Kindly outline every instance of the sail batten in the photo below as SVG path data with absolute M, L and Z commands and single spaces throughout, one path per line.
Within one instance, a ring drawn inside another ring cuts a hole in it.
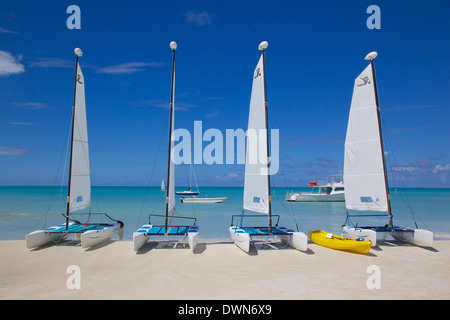
M 87 128 L 86 109 L 85 98 L 84 77 L 80 66 L 77 61 L 76 89 L 73 122 L 72 153 L 72 158 L 70 186 L 70 212 L 81 210 L 90 207 L 91 199 L 91 189 L 90 172 L 89 153 Z
M 384 172 L 382 148 L 378 121 L 376 96 L 373 75 L 372 64 L 369 64 L 366 68 L 355 80 L 346 136 L 345 147 L 344 170 L 344 179 L 346 188 L 345 197 L 347 210 L 388 212 L 388 202 L 386 188 L 386 178 Z

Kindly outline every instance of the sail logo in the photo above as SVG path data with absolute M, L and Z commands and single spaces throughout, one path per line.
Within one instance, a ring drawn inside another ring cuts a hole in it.
M 255 74 L 254 79 L 255 79 L 260 76 L 261 76 L 261 73 L 260 68 L 257 68 L 255 72 Z
M 356 85 L 359 86 L 357 87 L 363 86 L 367 84 L 370 84 L 371 82 L 368 76 L 366 76 L 362 78 L 358 78 L 364 82 L 361 84 Z
M 84 83 L 80 81 L 84 78 L 79 74 L 77 74 L 77 80 L 76 80 L 79 84 L 83 84 Z
M 78 203 L 81 202 L 83 202 L 83 196 L 78 196 L 75 201 Z

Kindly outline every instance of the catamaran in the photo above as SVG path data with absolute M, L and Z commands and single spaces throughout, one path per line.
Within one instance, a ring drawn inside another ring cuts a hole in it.
M 168 169 L 167 174 L 166 197 L 165 215 L 159 215 L 151 214 L 149 217 L 149 223 L 144 225 L 133 234 L 133 238 L 134 250 L 137 251 L 145 245 L 151 236 L 183 236 L 188 238 L 189 247 L 194 251 L 199 239 L 199 227 L 196 223 L 196 218 L 188 217 L 175 216 L 175 169 L 172 157 L 172 153 L 174 145 L 174 108 L 175 86 L 175 51 L 177 47 L 177 43 L 173 41 L 169 44 L 172 51 L 172 77 L 171 88 L 170 111 L 169 140 L 168 155 Z M 154 216 L 165 219 L 163 224 L 152 224 L 151 220 Z M 177 224 L 173 224 L 173 218 L 177 221 L 193 220 L 193 224 L 187 224 L 183 225 Z
M 44 230 L 33 231 L 26 236 L 26 244 L 27 248 L 33 248 L 42 246 L 53 242 L 57 242 L 65 239 L 71 234 L 75 234 L 75 240 L 80 240 L 83 248 L 91 247 L 111 239 L 116 232 L 119 240 L 122 240 L 124 230 L 124 226 L 123 222 L 113 219 L 106 214 L 102 213 L 88 213 L 90 221 L 91 215 L 104 215 L 112 221 L 111 223 L 82 223 L 69 217 L 77 211 L 90 208 L 91 200 L 91 187 L 88 143 L 86 113 L 84 81 L 84 77 L 77 59 L 82 55 L 82 50 L 76 47 L 75 52 L 76 57 L 75 70 L 74 99 L 72 114 L 72 123 L 71 148 L 67 203 L 67 208 L 65 216 L 66 222 L 60 225 L 51 227 Z
M 355 80 L 345 143 L 344 176 L 346 190 L 345 197 L 347 212 L 346 224 L 342 227 L 342 235 L 351 238 L 364 238 L 371 241 L 376 246 L 377 234 L 381 234 L 384 238 L 389 234 L 397 240 L 405 241 L 420 246 L 433 246 L 433 233 L 428 230 L 418 228 L 416 223 L 416 229 L 394 226 L 390 200 L 388 180 L 386 167 L 377 87 L 375 73 L 374 60 L 377 56 L 377 52 L 371 52 L 364 58 L 371 62 Z M 363 226 L 355 225 L 351 219 L 355 217 L 381 217 L 387 217 L 387 224 L 383 226 Z M 349 211 L 359 211 L 359 214 L 350 213 Z
M 241 215 L 233 215 L 231 225 L 229 231 L 232 239 L 237 246 L 245 252 L 249 252 L 250 248 L 250 242 L 252 237 L 265 237 L 278 236 L 282 242 L 286 243 L 299 250 L 307 250 L 307 236 L 303 233 L 284 227 L 278 226 L 280 215 L 272 215 L 271 203 L 270 182 L 268 126 L 267 111 L 266 86 L 265 65 L 265 50 L 268 44 L 265 40 L 258 46 L 262 53 L 260 58 L 254 71 L 250 107 L 248 127 L 245 172 L 243 211 Z M 268 217 L 268 224 L 264 226 L 254 226 L 248 227 L 243 225 L 244 218 L 251 217 L 262 217 Z M 259 215 L 244 215 L 244 210 L 260 213 Z M 278 217 L 274 226 L 273 224 L 273 217 Z M 258 142 L 258 134 L 260 139 L 264 139 L 263 143 Z M 238 224 L 234 222 L 235 218 L 241 222 Z M 259 152 L 255 151 L 260 147 Z

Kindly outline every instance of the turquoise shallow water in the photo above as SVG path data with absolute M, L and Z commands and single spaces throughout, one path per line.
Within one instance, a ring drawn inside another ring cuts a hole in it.
M 61 215 L 65 210 L 66 189 L 58 187 L 0 187 L 0 240 L 15 240 L 24 239 L 26 234 L 32 231 L 63 223 L 64 219 Z M 164 214 L 165 202 L 165 193 L 158 187 L 94 187 L 92 191 L 92 212 L 104 212 L 125 223 L 124 240 L 131 240 L 133 232 L 148 221 L 148 214 Z M 435 233 L 435 238 L 446 238 L 450 233 L 450 189 L 391 189 L 391 200 L 395 226 L 414 227 L 415 220 L 419 227 L 431 230 Z M 221 204 L 182 204 L 177 196 L 177 215 L 196 217 L 202 239 L 229 240 L 228 228 L 231 223 L 231 215 L 242 213 L 243 187 L 202 187 L 200 196 L 217 197 L 229 197 Z M 272 192 L 272 206 L 274 214 L 280 214 L 280 225 L 295 228 L 296 223 L 302 232 L 320 229 L 339 234 L 341 225 L 345 222 L 346 214 L 345 203 L 290 203 L 284 200 L 287 188 L 274 188 Z M 307 191 L 302 188 L 288 188 L 294 191 Z M 86 221 L 87 216 L 79 216 L 77 220 Z M 380 219 L 377 224 L 386 224 L 385 220 Z M 258 225 L 265 224 L 267 220 L 263 219 Z M 415 216 L 411 212 L 409 205 L 413 209 Z M 180 192 L 184 188 L 177 188 Z

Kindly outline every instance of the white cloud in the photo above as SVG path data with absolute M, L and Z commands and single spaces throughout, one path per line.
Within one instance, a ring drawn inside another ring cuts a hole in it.
M 10 124 L 14 125 L 25 126 L 29 126 L 34 125 L 33 123 L 29 122 L 11 122 Z
M 18 32 L 5 29 L 1 27 L 0 28 L 0 33 L 13 34 L 18 34 Z
M 437 165 L 436 165 L 434 169 L 431 171 L 434 173 L 444 172 L 449 171 L 450 173 L 450 164 L 444 165 L 439 164 Z
M 1 51 L 0 49 L 0 76 L 7 76 L 13 74 L 17 74 L 25 71 L 24 66 L 24 65 L 18 62 L 21 58 L 19 55 L 18 59 L 14 58 L 12 54 L 6 51 Z
M 125 74 L 134 73 L 138 72 L 145 71 L 145 67 L 160 67 L 166 65 L 162 63 L 152 62 L 128 62 L 130 63 L 126 63 L 105 67 L 97 69 L 97 73 L 112 74 Z
M 0 146 L 0 155 L 14 156 L 18 155 L 22 155 L 28 153 L 28 150 L 21 148 L 12 147 Z
M 74 63 L 68 60 L 59 58 L 49 58 L 41 57 L 36 59 L 38 60 L 33 62 L 32 62 L 30 66 L 33 67 L 41 67 L 48 68 L 46 67 L 55 68 L 72 68 L 74 67 Z
M 47 108 L 47 105 L 43 103 L 29 102 L 19 103 L 13 102 L 15 103 L 11 103 L 11 105 L 17 106 L 17 107 L 26 109 L 35 110 L 43 109 Z
M 214 15 L 204 11 L 203 12 L 189 11 L 188 11 L 185 16 L 185 21 L 189 24 L 193 24 L 196 26 L 206 26 L 211 24 L 213 19 Z

